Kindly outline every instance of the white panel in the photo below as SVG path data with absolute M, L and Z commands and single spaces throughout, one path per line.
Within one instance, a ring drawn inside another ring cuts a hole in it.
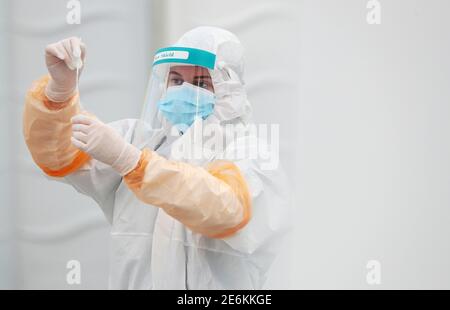
M 1 143 L 0 148 L 0 289 L 7 289 L 13 286 L 15 265 L 14 262 L 14 236 L 13 232 L 14 226 L 14 197 L 13 192 L 15 176 L 11 168 L 12 148 L 12 139 L 10 139 L 9 131 L 11 124 L 9 116 L 12 108 L 12 104 L 10 98 L 10 85 L 8 77 L 8 62 L 10 51 L 9 46 L 8 19 L 8 4 L 4 1 L 0 1 L 0 139 Z
M 381 25 L 366 24 L 367 1 L 353 0 L 340 1 L 322 0 L 304 1 L 301 18 L 301 95 L 297 134 L 291 133 L 298 149 L 297 167 L 299 204 L 302 215 L 298 217 L 296 239 L 298 243 L 295 268 L 298 278 L 298 288 L 450 288 L 450 246 L 449 239 L 450 201 L 450 165 L 449 161 L 450 141 L 450 90 L 449 86 L 450 76 L 450 27 L 447 13 L 450 8 L 449 1 L 381 1 Z M 381 286 L 369 286 L 366 281 L 366 263 L 374 259 L 381 263 Z
M 9 149 L 16 161 L 17 182 L 13 185 L 17 202 L 19 247 L 17 288 L 56 288 L 61 289 L 106 288 L 108 279 L 108 248 L 109 242 L 108 225 L 97 205 L 68 186 L 47 180 L 33 162 L 25 146 L 21 132 L 21 115 L 25 93 L 32 81 L 45 74 L 44 49 L 47 44 L 71 36 L 79 36 L 87 45 L 87 58 L 80 84 L 81 99 L 84 107 L 106 122 L 123 118 L 134 118 L 139 116 L 152 57 L 149 45 L 151 40 L 150 17 L 150 3 L 144 0 L 133 1 L 133 5 L 119 0 L 81 1 L 81 25 L 70 25 L 66 23 L 66 16 L 69 11 L 66 7 L 67 1 L 48 0 L 38 1 L 11 0 L 12 23 L 11 28 L 12 41 L 10 47 L 13 53 L 10 63 L 13 101 L 13 110 L 9 116 L 14 124 L 9 133 L 14 142 L 14 149 Z M 80 261 L 82 270 L 81 286 L 69 286 L 66 282 L 66 263 L 73 259 Z

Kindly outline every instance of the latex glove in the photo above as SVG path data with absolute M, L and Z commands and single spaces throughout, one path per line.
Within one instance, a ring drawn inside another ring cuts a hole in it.
M 110 166 L 123 176 L 127 174 L 137 166 L 141 156 L 141 151 L 137 148 L 124 140 L 113 128 L 94 118 L 82 114 L 78 114 L 72 118 L 72 136 L 71 141 L 77 148 L 87 153 L 92 157 Z
M 48 45 L 45 50 L 46 65 L 51 78 L 46 88 L 45 93 L 48 99 L 54 102 L 64 102 L 66 101 L 75 94 L 77 82 L 77 67 L 80 75 L 83 66 L 86 52 L 85 46 L 78 37 L 72 37 L 55 43 Z

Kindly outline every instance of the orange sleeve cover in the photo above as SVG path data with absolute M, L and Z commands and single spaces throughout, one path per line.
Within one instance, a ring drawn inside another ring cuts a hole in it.
M 78 95 L 74 96 L 64 103 L 55 103 L 50 101 L 45 95 L 44 91 L 50 76 L 46 76 L 35 82 L 26 95 L 25 106 L 23 116 L 23 133 L 25 141 L 34 161 L 47 175 L 55 177 L 62 177 L 74 172 L 87 162 L 90 158 L 87 154 L 77 149 L 70 141 L 71 135 L 71 118 L 80 112 Z
M 242 228 L 249 222 L 251 215 L 251 201 L 247 185 L 237 166 L 233 162 L 219 161 L 213 162 L 206 168 L 193 166 L 182 162 L 167 160 L 151 150 L 144 149 L 139 162 L 135 169 L 124 177 L 126 183 L 139 199 L 146 203 L 162 208 L 165 212 L 185 225 L 193 231 L 214 238 L 225 238 L 234 234 Z

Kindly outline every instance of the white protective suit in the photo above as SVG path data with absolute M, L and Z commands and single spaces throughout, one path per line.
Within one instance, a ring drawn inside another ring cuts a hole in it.
M 210 72 L 214 85 L 216 100 L 213 114 L 204 120 L 197 120 L 181 137 L 165 137 L 167 131 L 156 131 L 145 123 L 145 113 L 142 121 L 129 119 L 114 122 L 109 124 L 128 142 L 140 148 L 148 147 L 153 154 L 143 177 L 139 171 L 138 186 L 120 175 L 110 166 L 96 160 L 74 148 L 67 139 L 70 134 L 70 118 L 81 111 L 76 94 L 63 109 L 57 108 L 42 93 L 49 78 L 45 78 L 28 93 L 24 115 L 24 136 L 34 159 L 44 172 L 58 180 L 72 185 L 77 191 L 94 199 L 102 209 L 111 226 L 112 243 L 110 269 L 110 289 L 260 289 L 264 284 L 267 272 L 276 255 L 281 236 L 286 230 L 288 204 L 286 182 L 280 169 L 264 169 L 260 158 L 250 158 L 248 150 L 259 147 L 266 142 L 257 138 L 247 131 L 226 145 L 221 154 L 212 150 L 206 158 L 191 160 L 173 152 L 174 145 L 194 143 L 190 138 L 194 129 L 212 122 L 222 127 L 226 124 L 241 124 L 246 127 L 251 120 L 250 109 L 243 83 L 243 49 L 235 36 L 225 30 L 209 27 L 199 27 L 187 33 L 174 45 L 208 51 L 216 55 L 215 67 Z M 207 232 L 214 226 L 197 225 L 198 213 L 191 217 L 190 211 L 207 210 L 214 212 L 216 190 L 230 190 L 226 187 L 218 189 L 215 182 L 203 167 L 240 149 L 245 149 L 241 156 L 231 162 L 237 167 L 246 185 L 251 205 L 247 221 L 225 235 L 210 236 Z M 174 177 L 169 189 L 164 187 L 166 177 Z M 158 187 L 162 192 L 147 194 L 153 187 Z M 192 196 L 193 205 L 183 201 Z M 178 212 L 179 205 L 190 212 Z M 207 197 L 207 204 L 203 198 L 196 200 L 197 195 Z M 160 174 L 159 166 L 163 166 L 165 172 Z M 190 184 L 195 184 L 194 188 L 184 189 Z M 202 183 L 203 173 L 208 180 Z M 177 200 L 177 194 L 185 196 Z

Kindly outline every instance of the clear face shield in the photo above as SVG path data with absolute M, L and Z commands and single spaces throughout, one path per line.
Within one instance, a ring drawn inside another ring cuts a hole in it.
M 154 58 L 152 73 L 148 85 L 142 113 L 136 129 L 133 144 L 140 148 L 147 147 L 156 150 L 164 138 L 170 135 L 182 135 L 189 129 L 196 119 L 205 119 L 213 113 L 215 101 L 214 87 L 210 72 L 214 67 L 216 56 L 209 52 L 197 49 L 178 47 L 170 47 L 158 50 Z

